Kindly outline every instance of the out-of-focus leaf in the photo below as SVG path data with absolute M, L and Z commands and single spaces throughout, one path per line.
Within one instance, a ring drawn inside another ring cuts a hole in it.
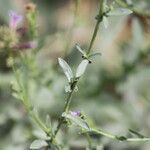
M 89 62 L 87 59 L 84 59 L 79 65 L 76 72 L 76 76 L 77 78 L 82 76 L 84 73 Z
M 68 65 L 66 61 L 61 58 L 58 58 L 59 65 L 60 65 L 64 72 L 69 82 L 71 82 L 72 77 L 73 79 L 73 74 L 71 69 L 69 65 Z
M 41 130 L 34 130 L 33 133 L 34 136 L 41 139 L 46 140 L 48 140 L 49 139 L 45 133 L 46 132 L 44 132 Z
M 143 30 L 141 25 L 138 19 L 136 18 L 134 18 L 132 24 L 132 28 L 133 42 L 132 41 L 134 48 L 138 49 L 142 48 L 140 47 L 143 46 L 144 39 Z
M 46 120 L 46 126 L 49 128 L 53 127 L 52 126 L 51 120 L 49 115 L 47 113 Z
M 46 141 L 42 140 L 36 140 L 32 142 L 30 146 L 30 149 L 39 149 L 47 146 L 48 144 L 47 145 Z

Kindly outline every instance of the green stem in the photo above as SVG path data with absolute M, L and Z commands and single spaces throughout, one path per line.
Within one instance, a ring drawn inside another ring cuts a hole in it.
M 101 130 L 92 129 L 91 132 L 94 132 L 100 135 L 102 135 L 108 138 L 115 140 L 119 140 L 118 136 L 113 135 L 109 133 L 107 133 Z M 128 138 L 123 140 L 123 141 L 132 142 L 141 142 L 150 141 L 150 138 L 145 137 L 143 138 Z M 120 139 L 120 141 L 121 141 L 121 140 Z
M 16 79 L 16 80 L 20 90 L 22 91 L 22 93 L 18 93 L 21 95 L 23 104 L 25 107 L 27 112 L 35 123 L 39 126 L 39 128 L 45 132 L 47 136 L 48 135 L 50 137 L 52 136 L 51 133 L 50 129 L 46 127 L 46 126 L 39 117 L 33 110 L 33 108 L 30 102 L 26 96 L 24 90 L 25 92 L 24 87 L 21 83 L 20 78 L 16 70 L 16 69 L 15 65 L 12 66 Z M 60 146 L 58 144 L 55 140 L 53 140 L 53 144 L 55 145 L 58 150 L 61 150 Z M 51 141 L 48 142 L 50 148 L 51 144 L 50 146 L 51 142 Z
M 136 8 L 127 4 L 127 3 L 121 0 L 115 0 L 116 3 L 122 7 L 123 7 L 127 8 L 131 10 L 136 14 L 147 17 L 150 17 L 150 11 L 148 10 L 142 10 L 138 8 Z
M 89 150 L 92 150 L 92 144 L 91 139 L 88 133 L 86 133 L 87 140 L 88 142 L 88 146 Z
M 70 92 L 66 100 L 66 105 L 65 103 L 64 111 L 62 111 L 68 113 L 70 104 L 72 99 L 72 96 L 74 92 L 76 86 L 78 82 L 77 80 L 74 84 L 72 91 Z M 53 138 L 54 140 L 56 136 L 61 127 L 62 123 L 63 125 L 64 119 L 61 115 L 60 120 L 55 131 L 51 140 L 51 142 L 53 142 Z
M 91 39 L 89 47 L 87 51 L 87 55 L 91 53 L 90 52 L 94 43 L 95 39 L 97 35 L 100 23 L 101 21 L 102 23 L 103 17 L 103 0 L 100 1 L 100 6 L 98 7 L 100 7 L 99 11 L 96 25 L 92 36 L 92 39 Z
M 103 15 L 103 0 L 101 0 L 100 3 L 99 13 L 98 16 L 100 17 L 97 21 L 92 37 L 89 48 L 87 54 L 90 54 L 91 49 L 94 43 L 95 39 L 96 38 L 99 27 L 100 22 L 102 21 Z M 69 94 L 66 101 L 66 106 L 65 104 L 64 111 L 62 111 L 67 113 L 69 109 L 72 98 L 72 96 L 74 92 L 76 86 L 79 80 L 79 78 L 77 81 L 73 83 L 73 87 L 71 92 Z M 64 121 L 64 117 L 63 119 L 61 115 L 60 120 L 54 133 L 51 139 L 51 142 L 53 142 L 53 140 L 54 140 Z

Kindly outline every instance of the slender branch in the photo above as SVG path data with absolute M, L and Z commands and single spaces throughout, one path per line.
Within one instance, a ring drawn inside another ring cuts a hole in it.
M 87 140 L 88 142 L 88 146 L 89 150 L 92 150 L 92 144 L 91 139 L 88 133 L 86 133 Z
M 87 51 L 87 54 L 90 54 L 90 52 L 94 43 L 95 39 L 97 35 L 100 23 L 103 19 L 103 0 L 100 1 L 100 5 L 99 8 L 100 6 L 97 20 L 97 21 L 92 37 L 92 39 L 91 39 L 89 47 Z
M 74 84 L 72 91 L 70 92 L 66 100 L 66 105 L 65 103 L 64 111 L 62 111 L 67 113 L 69 109 L 70 104 L 72 99 L 72 96 L 74 92 L 76 86 L 78 82 L 78 79 Z M 60 120 L 54 133 L 52 137 L 51 142 L 53 142 L 53 138 L 54 140 L 56 136 L 61 127 L 62 123 L 63 125 L 64 119 L 61 115 Z
M 148 10 L 142 10 L 138 8 L 136 8 L 127 4 L 125 1 L 119 0 L 115 0 L 116 3 L 122 7 L 129 8 L 130 9 L 136 14 L 147 17 L 150 17 L 150 11 Z
M 100 3 L 99 13 L 98 16 L 101 16 L 101 19 L 98 19 L 96 24 L 92 38 L 90 42 L 90 45 L 87 53 L 89 54 L 94 43 L 95 39 L 96 38 L 99 27 L 100 22 L 102 21 L 103 15 L 103 0 L 101 0 Z M 66 101 L 66 105 L 65 105 L 63 113 L 64 112 L 68 112 L 70 105 L 72 97 L 73 94 L 76 86 L 79 80 L 79 78 L 74 84 L 72 90 L 69 94 Z M 52 143 L 55 138 L 57 134 L 60 129 L 62 124 L 63 124 L 64 118 L 60 117 L 60 120 L 54 133 L 51 139 L 51 141 Z
M 115 140 L 124 141 L 131 142 L 141 142 L 150 141 L 150 138 L 146 137 L 142 138 L 129 138 L 123 137 L 123 139 L 121 140 L 122 137 L 120 137 L 115 135 L 109 134 L 111 133 L 107 133 L 101 130 L 92 129 L 91 132 L 95 132 L 97 134 L 102 135 L 108 138 Z

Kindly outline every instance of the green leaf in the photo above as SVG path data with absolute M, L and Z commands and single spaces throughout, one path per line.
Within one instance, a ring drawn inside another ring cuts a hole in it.
M 62 116 L 66 118 L 67 119 L 68 119 L 73 123 L 85 130 L 88 130 L 89 132 L 90 129 L 87 122 L 79 117 L 73 116 L 71 114 L 63 113 Z
M 46 141 L 42 140 L 36 140 L 32 142 L 30 146 L 30 149 L 39 149 L 47 146 L 48 145 Z
M 89 57 L 90 58 L 96 56 L 101 56 L 101 53 L 92 53 L 94 54 L 90 54 Z
M 109 23 L 107 17 L 104 16 L 103 19 L 103 24 L 106 29 L 108 28 Z
M 76 72 L 76 76 L 77 78 L 81 77 L 84 73 L 86 69 L 89 62 L 87 59 L 84 59 L 79 65 Z
M 135 131 L 131 129 L 129 129 L 129 132 L 139 137 L 140 138 L 144 138 L 144 136 L 136 131 Z
M 68 65 L 66 61 L 61 58 L 58 58 L 59 65 L 60 65 L 64 72 L 69 82 L 71 82 L 72 77 L 73 79 L 73 74 L 71 69 L 69 65 Z
M 128 15 L 132 13 L 133 12 L 129 9 L 125 8 L 117 8 L 113 10 L 108 13 L 109 16 L 117 16 Z
M 144 38 L 142 26 L 140 23 L 140 21 L 136 18 L 134 18 L 132 24 L 132 28 L 133 42 L 132 41 L 134 48 L 139 49 L 143 46 Z
M 70 93 L 72 90 L 71 89 L 71 85 L 69 84 L 65 86 L 65 91 L 66 93 Z
M 82 50 L 80 46 L 77 44 L 76 45 L 77 50 L 85 56 L 86 56 L 86 52 Z
M 44 131 L 39 129 L 40 130 L 35 130 L 33 131 L 33 135 L 37 138 L 45 140 L 48 140 L 49 138 Z
M 53 127 L 52 126 L 51 120 L 49 115 L 47 113 L 46 120 L 46 126 L 49 128 Z

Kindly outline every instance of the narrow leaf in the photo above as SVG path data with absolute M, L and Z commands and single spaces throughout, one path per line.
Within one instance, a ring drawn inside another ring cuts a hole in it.
M 64 72 L 69 82 L 71 82 L 72 77 L 73 79 L 73 74 L 71 69 L 69 65 L 68 65 L 66 61 L 61 58 L 58 58 L 59 65 L 60 65 Z
M 132 13 L 133 12 L 129 9 L 125 8 L 117 8 L 108 13 L 109 16 L 117 16 L 128 15 Z
M 48 145 L 46 142 L 47 141 L 41 140 L 36 140 L 32 142 L 30 146 L 30 149 L 39 149 L 44 147 Z
M 79 65 L 77 69 L 76 76 L 77 78 L 82 76 L 84 73 L 89 62 L 87 59 L 84 59 Z
M 46 126 L 49 128 L 53 127 L 52 126 L 50 117 L 47 113 L 46 120 Z
M 34 129 L 33 134 L 36 138 L 44 139 L 42 140 L 48 140 L 49 138 L 43 130 L 35 130 Z
M 101 53 L 92 53 L 94 54 L 90 54 L 89 57 L 90 58 L 96 56 L 101 56 Z
M 80 46 L 77 44 L 76 43 L 76 47 L 78 51 L 84 55 L 86 55 L 86 52 L 82 50 Z

